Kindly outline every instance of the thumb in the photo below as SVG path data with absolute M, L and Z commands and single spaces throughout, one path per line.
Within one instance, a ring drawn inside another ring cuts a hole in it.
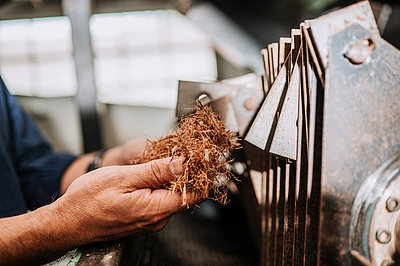
M 158 187 L 162 185 L 167 184 L 174 178 L 182 174 L 184 170 L 182 165 L 183 161 L 183 158 L 172 158 L 171 157 L 167 158 L 154 160 L 143 164 L 131 166 L 135 168 L 135 176 L 130 176 L 132 185 L 137 188 L 147 188 Z

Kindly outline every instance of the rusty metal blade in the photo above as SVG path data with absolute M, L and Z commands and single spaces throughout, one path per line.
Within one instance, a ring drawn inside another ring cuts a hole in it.
M 286 93 L 287 85 L 287 74 L 286 72 L 287 68 L 285 63 L 280 72 L 276 80 L 272 86 L 270 91 L 266 97 L 249 130 L 245 138 L 245 140 L 259 148 L 265 150 L 270 148 L 266 146 L 272 141 L 273 131 L 274 122 L 278 111 L 281 105 Z
M 299 52 L 297 58 L 288 87 L 286 95 L 273 138 L 270 149 L 269 150 L 270 152 L 279 156 L 288 158 L 292 160 L 296 160 L 297 154 L 297 131 L 298 109 L 298 98 L 300 86 L 301 79 L 300 78 L 300 67 Z
M 312 20 L 306 20 L 305 22 L 310 28 L 314 45 L 318 53 L 324 69 L 326 68 L 328 63 L 329 39 L 331 36 L 352 24 L 358 24 L 374 34 L 380 34 L 370 5 L 368 1 L 363 1 L 347 7 Z
M 303 23 L 303 29 L 302 33 L 304 34 L 304 39 L 307 47 L 307 51 L 309 60 L 311 60 L 312 59 L 315 66 L 316 71 L 322 83 L 323 84 L 324 84 L 325 76 L 324 69 L 317 54 L 316 48 L 315 48 L 310 35 L 309 31 L 309 27 L 307 24 Z
M 292 29 L 291 32 L 291 44 L 290 67 L 290 72 L 291 74 L 296 64 L 297 59 L 301 44 L 301 30 L 299 29 Z M 292 76 L 292 74 L 289 75 Z
M 281 37 L 279 43 L 279 56 L 278 69 L 280 70 L 290 53 L 291 49 L 291 45 L 292 39 L 288 37 Z
M 268 45 L 268 52 L 269 58 L 271 83 L 273 84 L 278 74 L 279 66 L 279 47 L 278 43 L 273 43 Z
M 207 95 L 211 101 L 215 101 L 223 97 L 232 93 L 234 89 L 240 88 L 240 86 L 236 86 L 228 84 L 218 83 L 192 82 L 193 81 L 179 81 L 178 88 L 178 95 L 176 111 L 176 116 L 179 117 L 183 115 L 188 114 L 193 111 L 194 106 L 196 105 L 196 99 L 197 101 L 202 94 Z
M 264 93 L 267 94 L 271 86 L 270 71 L 269 61 L 268 54 L 268 49 L 263 49 L 262 48 L 261 53 L 263 59 L 264 67 Z
M 242 135 L 246 132 L 258 109 L 261 104 L 264 97 L 261 78 L 253 74 L 249 74 L 235 78 L 214 83 L 209 83 L 182 81 L 179 82 L 176 115 L 179 116 L 190 113 L 201 95 L 206 95 L 215 111 L 220 114 L 222 119 L 228 127 Z

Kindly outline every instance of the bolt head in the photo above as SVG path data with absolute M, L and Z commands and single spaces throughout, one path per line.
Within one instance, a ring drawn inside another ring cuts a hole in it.
M 352 64 L 358 65 L 364 63 L 369 57 L 372 52 L 375 48 L 375 45 L 372 39 L 364 39 L 366 40 L 361 40 L 354 43 L 350 45 L 348 49 L 344 55 Z
M 379 243 L 384 244 L 386 244 L 390 242 L 391 238 L 391 233 L 388 231 L 384 229 L 378 229 L 376 233 L 376 239 Z
M 400 208 L 400 203 L 398 199 L 393 197 L 389 197 L 386 202 L 386 208 L 389 212 L 393 212 L 399 210 Z

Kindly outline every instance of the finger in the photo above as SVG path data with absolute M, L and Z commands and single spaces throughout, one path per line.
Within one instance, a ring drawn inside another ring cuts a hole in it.
M 173 214 L 187 209 L 197 205 L 206 199 L 206 198 L 196 194 L 193 192 L 187 192 L 186 195 L 182 195 L 181 193 L 173 192 L 163 189 L 152 190 L 152 198 L 158 205 L 159 211 L 168 213 Z
M 168 217 L 162 220 L 153 227 L 152 230 L 153 232 L 157 232 L 163 229 L 168 223 L 171 217 L 172 216 L 168 216 Z
M 131 162 L 139 157 L 143 152 L 148 144 L 148 141 L 144 139 L 140 140 L 137 140 L 131 141 L 123 145 L 124 153 L 124 160 L 127 162 Z
M 138 165 L 130 166 L 124 172 L 124 174 L 127 179 L 130 186 L 137 188 L 152 188 L 161 186 L 168 183 L 175 178 L 183 173 L 183 165 L 182 167 L 183 158 L 173 158 L 169 157 L 169 158 L 160 159 L 151 161 L 147 163 Z

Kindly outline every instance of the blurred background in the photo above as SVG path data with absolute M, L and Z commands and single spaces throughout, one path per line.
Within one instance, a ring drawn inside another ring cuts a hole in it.
M 229 78 L 252 72 L 262 76 L 263 68 L 260 50 L 281 37 L 289 36 L 290 28 L 297 28 L 301 21 L 350 4 L 357 1 L 331 0 L 281 0 L 265 1 L 213 0 L 207 1 L 171 0 L 1 0 L 0 5 L 0 73 L 9 90 L 16 95 L 24 109 L 31 114 L 56 150 L 71 152 L 77 154 L 124 143 L 130 139 L 157 138 L 165 134 L 174 127 L 178 80 L 211 81 Z M 382 36 L 400 49 L 400 1 L 379 1 L 371 2 Z

